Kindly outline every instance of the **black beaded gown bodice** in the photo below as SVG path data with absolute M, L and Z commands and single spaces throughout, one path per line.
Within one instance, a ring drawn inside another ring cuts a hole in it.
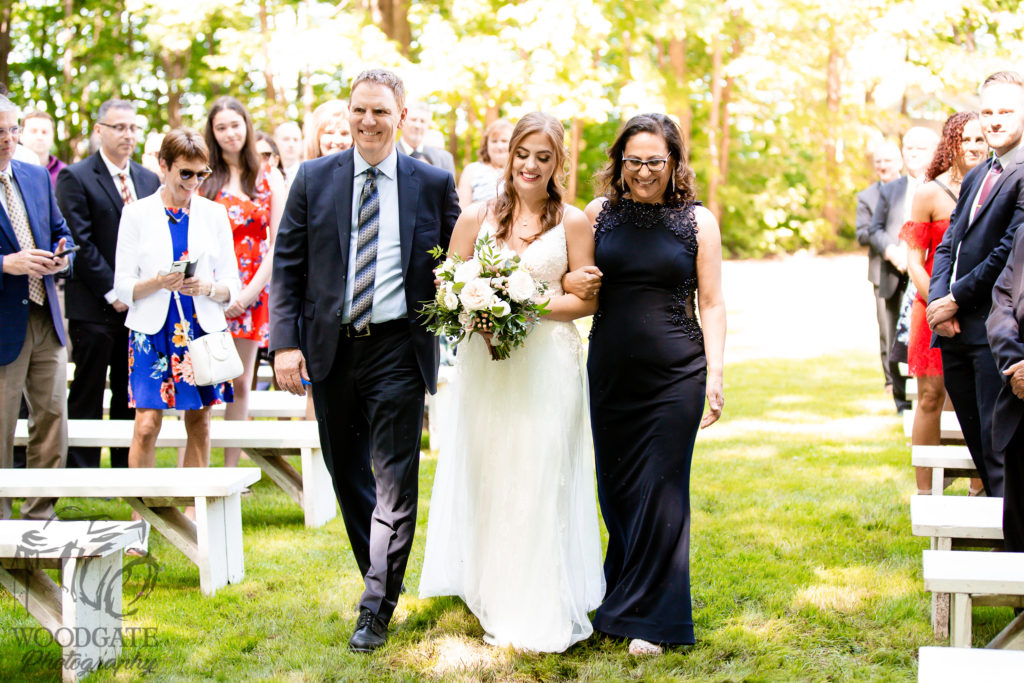
M 674 208 L 622 200 L 616 206 L 605 205 L 595 228 L 595 263 L 604 274 L 587 357 L 599 499 L 610 538 L 605 560 L 606 596 L 594 619 L 595 629 L 612 635 L 661 643 L 687 644 L 694 642 L 689 575 L 689 474 L 695 439 L 704 404 L 706 368 L 702 334 L 694 304 L 697 287 L 697 227 L 694 204 Z

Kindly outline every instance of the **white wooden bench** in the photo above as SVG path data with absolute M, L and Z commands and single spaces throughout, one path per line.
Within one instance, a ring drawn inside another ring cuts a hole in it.
M 336 516 L 336 498 L 331 479 L 323 458 L 316 421 L 219 421 L 211 421 L 210 436 L 212 448 L 236 446 L 244 449 L 252 460 L 303 509 L 306 526 L 312 528 L 321 526 Z M 96 447 L 129 447 L 132 439 L 135 422 L 126 420 L 68 420 L 69 446 Z M 183 420 L 165 419 L 155 446 L 159 448 L 177 448 L 186 446 L 187 436 Z M 27 421 L 19 419 L 15 433 L 15 445 L 26 445 L 28 436 Z M 301 458 L 301 473 L 294 468 L 286 457 L 295 455 Z
M 137 512 L 199 568 L 201 590 L 207 595 L 228 584 L 240 582 L 244 575 L 240 495 L 242 490 L 260 479 L 261 472 L 255 468 L 235 468 L 25 469 L 5 470 L 0 483 L 0 497 L 33 497 L 42 496 L 91 498 L 120 496 Z M 178 510 L 179 506 L 194 506 L 196 518 L 194 522 Z
M 991 605 L 1024 607 L 1024 553 L 925 550 L 923 554 L 923 573 L 925 590 L 952 594 L 950 621 L 950 646 L 964 648 L 971 647 L 972 605 Z M 989 647 L 1003 647 L 1017 638 L 1024 629 L 1024 615 L 1016 619 L 990 643 Z
M 120 653 L 122 620 L 122 551 L 125 546 L 141 541 L 144 531 L 141 523 L 94 521 L 0 521 L 0 582 L 50 634 L 62 648 L 62 680 L 74 681 L 101 665 L 114 662 Z M 59 569 L 59 586 L 43 569 Z
M 1011 650 L 975 649 L 932 647 L 922 647 L 919 651 L 918 683 L 966 683 L 976 680 L 983 680 L 987 683 L 1019 683 L 1024 677 L 1024 651 Z
M 905 391 L 907 400 L 913 403 L 917 401 L 917 382 L 916 378 L 910 377 L 906 379 Z
M 940 419 L 940 439 L 943 441 L 958 444 L 964 443 L 964 437 L 957 418 L 955 412 L 951 411 L 942 411 Z M 911 438 L 915 413 L 915 409 L 903 411 L 903 427 L 905 437 Z
M 254 418 L 305 418 L 306 397 L 294 395 L 284 391 L 251 391 L 249 395 L 249 417 Z M 223 417 L 227 404 L 212 405 L 211 411 L 212 417 Z M 103 404 L 103 413 L 105 417 L 109 414 L 109 407 L 111 395 L 109 389 L 104 391 Z M 181 415 L 181 411 L 169 410 L 165 413 L 172 415 Z
M 914 445 L 912 449 L 912 465 L 916 467 L 923 467 L 932 468 L 932 496 L 942 496 L 945 486 L 945 480 L 951 480 L 957 478 L 971 478 L 979 476 L 976 467 L 967 447 L 954 445 L 932 446 Z
M 952 496 L 912 496 L 911 501 L 912 534 L 931 538 L 931 550 L 947 550 L 972 547 L 979 548 L 1000 547 L 1003 538 L 1002 523 L 1003 500 L 999 498 Z M 931 612 L 933 631 L 936 639 L 945 639 L 949 632 L 950 595 L 933 591 Z

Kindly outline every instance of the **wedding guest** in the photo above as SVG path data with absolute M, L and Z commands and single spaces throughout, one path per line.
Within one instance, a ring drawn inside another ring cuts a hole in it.
M 573 320 L 594 313 L 597 303 L 559 290 L 558 283 L 567 269 L 593 266 L 594 240 L 587 217 L 564 200 L 564 128 L 552 115 L 533 111 L 519 120 L 512 134 L 502 189 L 495 199 L 475 204 L 461 214 L 452 236 L 450 253 L 470 259 L 478 237 L 490 236 L 504 258 L 520 257 L 532 275 L 553 285 L 544 295 L 549 311 L 508 359 L 494 362 L 482 337 L 474 334 L 461 343 L 456 359 L 456 377 L 448 408 L 459 428 L 450 430 L 440 453 L 433 491 L 420 588 L 421 597 L 459 595 L 478 619 L 489 644 L 543 652 L 562 652 L 594 632 L 587 614 L 600 603 L 603 589 L 599 527 L 594 496 L 582 345 Z M 501 409 L 495 410 L 493 398 L 499 386 Z
M 5 96 L 0 95 L 0 267 L 0 317 L 4 321 L 0 328 L 0 470 L 12 467 L 14 433 L 22 398 L 27 396 L 29 409 L 29 437 L 25 461 L 29 468 L 62 468 L 65 463 L 67 447 L 66 395 L 66 340 L 54 277 L 68 273 L 73 255 L 57 256 L 74 244 L 72 235 L 58 208 L 49 175 L 39 164 L 21 162 L 13 158 L 19 137 L 19 108 Z M 22 519 L 53 520 L 55 497 L 36 497 L 25 500 L 20 511 Z M 9 519 L 12 513 L 11 498 L 0 498 L 0 519 Z
M 151 133 L 147 135 L 143 148 L 141 163 L 143 167 L 155 174 L 163 182 L 163 177 L 159 162 L 159 153 L 164 137 L 164 133 Z
M 347 104 L 342 100 L 329 100 L 316 108 L 306 123 L 305 132 L 305 160 L 317 159 L 332 153 L 349 149 L 353 143 L 353 137 L 349 122 Z
M 1010 438 L 1006 432 L 993 433 L 993 416 L 1004 379 L 992 356 L 985 325 L 992 302 L 993 285 L 1005 265 L 1018 226 L 1024 221 L 1024 170 L 1021 140 L 1024 133 L 1024 79 L 1017 72 L 1003 71 L 990 75 L 981 86 L 979 119 L 984 137 L 996 156 L 966 173 L 950 225 L 935 252 L 926 316 L 942 353 L 944 382 L 972 457 L 989 496 L 1003 497 L 1004 452 Z
M 916 290 L 911 317 L 908 363 L 911 375 L 917 378 L 918 402 L 915 410 L 912 437 L 912 445 L 940 445 L 940 420 L 946 393 L 943 385 L 941 351 L 931 347 L 932 335 L 924 316 L 935 250 L 941 242 L 957 200 L 964 175 L 984 160 L 989 151 L 975 112 L 959 112 L 946 121 L 933 159 L 925 174 L 925 183 L 915 192 L 910 219 L 901 229 L 900 237 L 908 246 L 908 273 Z M 918 467 L 916 471 L 918 495 L 931 495 L 931 469 Z M 978 495 L 983 488 L 980 479 L 972 480 L 971 495 Z
M 202 195 L 224 206 L 230 221 L 242 288 L 238 296 L 233 298 L 224 312 L 245 371 L 233 384 L 234 402 L 225 409 L 225 420 L 248 420 L 248 400 L 259 348 L 267 346 L 269 333 L 268 283 L 271 275 L 273 248 L 286 197 L 283 177 L 280 172 L 262 161 L 257 151 L 256 135 L 248 112 L 237 99 L 226 96 L 215 101 L 208 114 L 204 137 L 209 151 L 212 176 L 200 186 Z M 224 466 L 235 467 L 242 451 L 233 447 L 224 449 Z
M 463 170 L 457 188 L 460 205 L 463 209 L 474 203 L 491 199 L 497 195 L 509 152 L 509 142 L 513 127 L 511 123 L 504 119 L 498 119 L 487 126 L 479 152 L 479 161 L 468 164 Z
M 256 144 L 257 152 L 262 162 L 272 168 L 277 169 L 284 176 L 284 170 L 277 144 L 271 136 L 261 131 L 256 131 Z
M 452 155 L 445 150 L 426 144 L 425 141 L 431 125 L 431 114 L 429 106 L 423 102 L 413 102 L 408 105 L 408 111 L 406 119 L 398 145 L 399 150 L 403 153 L 430 164 L 448 171 L 455 177 L 455 167 Z
M 872 285 L 873 289 L 879 334 L 879 352 L 886 390 L 892 393 L 893 383 L 889 361 L 889 354 L 891 347 L 891 330 L 895 328 L 894 318 L 897 311 L 890 311 L 887 298 L 879 295 L 882 255 L 872 246 L 869 233 L 873 215 L 883 185 L 898 178 L 903 166 L 902 154 L 898 146 L 890 142 L 883 142 L 873 150 L 873 165 L 877 180 L 871 185 L 857 194 L 855 233 L 859 244 L 868 247 L 868 278 Z
M 287 188 L 289 188 L 303 158 L 303 139 L 302 132 L 298 125 L 290 120 L 279 125 L 274 132 L 274 140 L 280 152 L 280 156 Z
M 690 597 L 689 562 L 689 475 L 697 429 L 717 422 L 723 407 L 723 361 L 726 321 L 721 282 L 721 240 L 716 218 L 695 200 L 694 178 L 677 124 L 662 114 L 632 117 L 608 150 L 609 162 L 600 174 L 605 195 L 587 206 L 588 215 L 595 220 L 595 262 L 603 276 L 589 349 L 588 369 L 599 500 L 609 536 L 604 567 L 608 590 L 594 618 L 594 630 L 629 640 L 630 654 L 661 654 L 663 646 L 695 643 Z M 709 411 L 701 417 L 706 396 Z
M 907 174 L 882 186 L 868 231 L 868 236 L 873 249 L 880 255 L 880 280 L 878 295 L 886 300 L 887 316 L 887 343 L 889 371 L 895 408 L 899 413 L 912 406 L 906 397 L 906 378 L 899 366 L 899 359 L 893 353 L 901 307 L 907 287 L 907 247 L 899 238 L 900 229 L 909 217 L 914 194 L 923 181 L 924 173 L 933 157 L 938 138 L 934 131 L 923 127 L 913 127 L 906 132 L 903 139 L 902 153 Z
M 210 406 L 232 400 L 232 382 L 211 386 L 196 386 L 187 341 L 226 328 L 225 307 L 238 298 L 241 288 L 228 217 L 225 208 L 196 194 L 201 183 L 210 176 L 208 149 L 201 135 L 190 129 L 175 129 L 166 135 L 158 156 L 167 181 L 158 192 L 124 207 L 117 242 L 114 288 L 119 300 L 129 303 L 125 325 L 133 332 L 128 355 L 130 399 L 136 411 L 133 439 L 129 451 L 129 467 L 154 467 L 155 447 L 165 409 L 183 410 L 187 437 L 183 464 L 187 467 L 208 467 L 210 451 L 209 430 Z M 175 260 L 196 260 L 195 275 L 186 279 L 181 272 L 169 272 Z M 132 554 L 145 554 L 145 543 L 132 547 Z
M 55 185 L 58 174 L 67 164 L 60 160 L 51 153 L 55 137 L 54 119 L 46 111 L 34 110 L 23 115 L 22 126 L 21 143 L 37 156 L 39 164 L 45 166 L 51 176 L 51 183 Z

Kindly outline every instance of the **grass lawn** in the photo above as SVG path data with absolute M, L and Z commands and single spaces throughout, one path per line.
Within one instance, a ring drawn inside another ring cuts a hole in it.
M 457 599 L 415 599 L 418 584 L 436 454 L 422 458 L 421 501 L 416 541 L 406 580 L 411 592 L 400 601 L 387 648 L 369 657 L 346 651 L 362 585 L 339 517 L 321 529 L 306 531 L 300 509 L 266 478 L 243 503 L 247 578 L 206 598 L 198 590 L 198 570 L 158 535 L 151 537 L 151 554 L 160 565 L 155 587 L 124 625 L 155 628 L 157 643 L 125 650 L 124 658 L 144 664 L 151 680 L 394 681 L 430 680 L 737 681 L 916 680 L 916 649 L 932 643 L 928 597 L 921 584 L 921 552 L 928 543 L 910 534 L 909 498 L 914 489 L 907 444 L 889 398 L 882 391 L 877 356 L 865 353 L 808 360 L 751 361 L 727 366 L 725 419 L 700 435 L 693 463 L 691 576 L 698 645 L 651 659 L 631 659 L 620 642 L 595 637 L 561 655 L 526 654 L 484 646 L 478 622 Z M 58 666 L 31 660 L 59 657 L 58 646 L 19 645 L 12 629 L 38 624 L 6 593 L 0 600 L 0 681 L 58 681 Z M 127 520 L 130 508 L 119 501 L 65 499 L 57 506 L 64 518 L 98 515 Z M 983 645 L 1011 618 L 1010 608 L 983 608 L 974 610 L 974 645 Z M 142 669 L 94 673 L 89 681 L 140 680 Z M 163 450 L 157 457 L 161 466 L 173 465 L 175 453 Z M 135 578 L 125 586 L 125 602 L 140 583 Z

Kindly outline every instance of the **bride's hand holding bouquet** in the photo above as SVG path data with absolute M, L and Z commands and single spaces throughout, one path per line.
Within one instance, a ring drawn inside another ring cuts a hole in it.
M 434 300 L 425 303 L 421 311 L 427 318 L 427 329 L 438 336 L 446 336 L 456 345 L 472 334 L 479 334 L 487 343 L 493 360 L 507 359 L 514 348 L 522 345 L 531 329 L 548 310 L 547 301 L 541 296 L 548 290 L 548 283 L 534 278 L 521 262 L 519 255 L 509 257 L 498 251 L 493 237 L 487 235 L 476 240 L 473 257 L 467 260 L 451 254 L 435 272 L 440 283 Z M 436 246 L 430 253 L 436 258 L 443 257 L 443 250 Z

